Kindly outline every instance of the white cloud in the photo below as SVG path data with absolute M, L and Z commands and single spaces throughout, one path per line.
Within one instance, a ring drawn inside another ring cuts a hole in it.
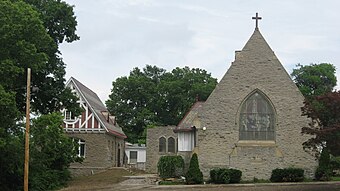
M 220 80 L 234 58 L 234 51 L 242 48 L 254 30 L 254 21 L 250 19 L 257 12 L 264 18 L 259 22 L 261 32 L 288 71 L 298 63 L 305 64 L 323 62 L 330 62 L 340 69 L 340 27 L 338 6 L 340 8 L 340 1 L 293 0 L 281 1 L 239 1 L 235 0 L 227 1 L 202 1 L 198 0 L 184 1 L 174 0 L 170 1 L 158 0 L 107 0 L 87 1 L 65 0 L 71 4 L 75 4 L 75 9 L 78 22 L 78 30 L 81 40 L 70 44 L 64 44 L 60 47 L 67 66 L 67 78 L 73 76 L 98 93 L 103 101 L 107 100 L 110 92 L 112 81 L 121 76 L 126 76 L 133 67 L 144 67 L 146 63 L 152 64 L 170 70 L 178 66 L 182 67 L 186 65 L 205 69 Z M 340 81 L 340 74 L 336 74 Z

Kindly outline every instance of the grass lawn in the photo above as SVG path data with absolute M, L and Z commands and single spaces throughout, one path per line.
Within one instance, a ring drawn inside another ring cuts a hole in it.
M 336 176 L 338 177 L 331 177 L 331 181 L 340 181 L 340 176 Z
M 107 187 L 113 184 L 116 184 L 127 179 L 122 176 L 130 176 L 135 174 L 131 173 L 124 169 L 111 169 L 100 173 L 89 176 L 77 177 L 70 181 L 67 187 L 61 190 L 62 191 L 84 190 L 94 190 Z

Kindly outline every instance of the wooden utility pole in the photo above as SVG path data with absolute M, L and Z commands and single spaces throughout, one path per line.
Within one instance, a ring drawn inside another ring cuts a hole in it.
M 29 67 L 27 70 L 27 85 L 26 104 L 26 124 L 25 143 L 25 155 L 24 174 L 24 191 L 28 191 L 28 180 L 29 162 L 29 137 L 30 119 L 30 88 L 31 74 L 31 70 Z

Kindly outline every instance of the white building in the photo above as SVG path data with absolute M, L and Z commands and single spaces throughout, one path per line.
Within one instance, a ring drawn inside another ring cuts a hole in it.
M 126 143 L 125 146 L 125 154 L 127 158 L 127 165 L 131 168 L 136 168 L 141 170 L 145 170 L 146 156 L 146 148 L 144 144 L 140 145 L 136 144 Z

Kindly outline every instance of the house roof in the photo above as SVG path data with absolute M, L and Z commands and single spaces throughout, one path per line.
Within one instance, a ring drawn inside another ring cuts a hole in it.
M 128 149 L 136 149 L 145 150 L 146 148 L 145 144 L 134 144 L 126 142 L 125 144 L 125 148 Z
M 109 112 L 98 96 L 97 94 L 77 80 L 75 78 L 71 77 L 67 84 L 71 83 L 69 82 L 73 82 L 73 83 L 79 92 L 80 94 L 93 112 L 96 117 L 101 124 L 103 126 L 107 133 L 124 138 L 128 138 L 127 137 L 120 126 L 114 121 L 115 119 L 111 116 L 109 116 Z
M 191 131 L 193 130 L 195 125 L 194 124 L 194 120 L 197 118 L 198 114 L 203 106 L 204 102 L 200 101 L 197 101 L 190 109 L 179 123 L 175 129 L 174 128 L 174 132 L 182 132 Z

